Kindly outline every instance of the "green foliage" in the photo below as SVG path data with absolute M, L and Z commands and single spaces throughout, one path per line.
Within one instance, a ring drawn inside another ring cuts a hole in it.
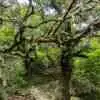
M 14 57 L 7 55 L 3 56 L 5 57 L 2 56 L 2 61 L 0 67 L 1 77 L 3 80 L 4 81 L 7 83 L 3 84 L 7 86 L 5 87 L 16 88 L 26 85 L 26 80 L 25 82 L 23 75 L 24 77 L 25 71 L 25 70 L 23 66 L 23 64 L 21 60 L 22 59 L 16 58 L 18 57 Z M 4 59 L 4 63 L 3 61 Z
M 9 100 L 7 98 L 7 94 L 5 90 L 3 89 L 5 88 L 0 87 L 0 100 Z
M 12 26 L 13 25 L 7 24 L 9 25 L 5 25 L 1 27 L 0 32 L 0 41 L 2 42 L 3 41 L 7 41 L 12 40 L 12 39 L 14 35 L 14 30 Z
M 99 84 L 100 80 L 100 67 L 99 69 L 100 65 L 100 49 L 99 40 L 95 38 L 94 38 L 90 41 L 92 49 L 93 50 L 89 49 L 91 50 L 87 53 L 88 57 L 89 58 L 83 59 L 85 58 L 81 59 L 83 58 L 79 59 L 81 58 L 76 59 L 74 63 L 75 67 L 75 69 L 73 73 L 74 73 L 73 76 L 74 77 L 81 82 L 83 83 L 81 84 L 87 85 L 85 86 L 84 86 L 85 91 L 86 90 L 88 91 L 89 89 L 85 89 L 85 88 L 86 87 L 89 86 L 87 87 L 91 88 L 92 84 L 95 88 L 95 89 L 100 87 L 100 82 Z M 76 87 L 79 88 L 79 85 Z M 88 82 L 85 81 L 88 80 Z M 100 94 L 100 91 L 98 91 L 99 92 Z M 99 96 L 98 94 L 97 97 Z M 98 98 L 97 100 L 99 100 Z M 87 83 L 84 83 L 85 82 Z
M 43 81 L 44 84 L 49 82 L 45 80 L 42 80 L 44 79 L 39 80 L 38 76 L 39 74 L 41 78 L 44 74 L 48 74 L 49 75 L 45 77 L 50 81 L 52 77 L 51 73 L 48 72 L 53 72 L 53 74 L 56 78 L 56 76 L 60 77 L 60 74 L 56 72 L 58 68 L 61 67 L 60 56 L 61 58 L 61 51 L 66 48 L 65 56 L 68 55 L 68 57 L 72 58 L 74 53 L 75 52 L 79 50 L 80 50 L 82 54 L 84 54 L 88 56 L 88 58 L 84 59 L 83 58 L 75 57 L 74 63 L 72 83 L 73 82 L 75 83 L 72 89 L 74 92 L 74 86 L 82 95 L 85 93 L 90 93 L 91 95 L 91 90 L 95 91 L 95 89 L 93 88 L 100 88 L 100 67 L 100 43 L 99 45 L 100 40 L 96 38 L 92 38 L 88 47 L 88 49 L 86 46 L 84 41 L 86 41 L 86 37 L 88 38 L 89 34 L 87 33 L 93 33 L 89 30 L 93 27 L 88 28 L 90 29 L 85 31 L 87 32 L 83 34 L 81 33 L 84 33 L 79 30 L 81 32 L 77 32 L 76 26 L 82 25 L 80 24 L 85 21 L 88 24 L 90 20 L 88 20 L 88 16 L 93 16 L 94 18 L 100 15 L 99 12 L 100 8 L 99 3 L 89 2 L 89 4 L 87 0 L 79 1 L 81 2 L 78 6 L 74 8 L 75 4 L 76 6 L 76 1 L 72 8 L 73 9 L 69 8 L 69 14 L 66 9 L 67 7 L 68 9 L 67 5 L 69 5 L 71 1 L 65 0 L 35 0 L 37 5 L 33 8 L 35 12 L 31 12 L 31 7 L 25 6 L 16 5 L 8 8 L 9 9 L 0 9 L 0 19 L 3 19 L 3 23 L 0 24 L 0 49 L 4 48 L 2 49 L 8 48 L 14 44 L 15 46 L 10 52 L 6 52 L 0 53 L 1 60 L 0 61 L 0 76 L 3 80 L 5 82 L 6 80 L 7 91 L 11 91 L 16 89 L 17 88 L 21 88 L 28 85 L 28 82 L 23 78 L 27 78 L 24 76 L 27 70 L 26 70 L 24 65 L 23 62 L 26 56 L 27 55 L 32 58 L 32 62 L 30 62 L 29 66 L 27 65 L 28 69 L 30 68 L 33 74 L 31 79 L 40 81 Z M 50 15 L 46 16 L 44 11 L 46 8 L 44 7 L 51 7 L 51 9 L 54 9 L 59 12 L 52 15 L 54 16 Z M 49 42 L 44 40 L 47 40 L 52 39 L 53 37 L 55 43 L 53 45 L 50 41 L 50 43 L 46 43 Z M 31 51 L 33 48 L 35 44 L 36 48 L 36 52 L 35 50 Z M 100 91 L 99 89 L 98 89 L 97 92 L 99 95 Z M 11 53 L 20 53 L 15 55 Z M 47 22 L 49 21 L 47 20 L 55 20 L 53 21 Z M 67 12 L 64 16 L 64 11 Z M 90 98 L 86 100 L 93 100 Z M 61 10 L 60 14 L 59 10 Z M 67 63 L 67 59 L 65 59 L 66 61 Z M 97 97 L 99 98 L 98 94 Z M 94 28 L 95 29 L 96 25 Z M 81 27 L 78 28 L 80 29 Z M 85 39 L 82 38 L 84 37 Z M 42 40 L 40 39 L 43 38 Z

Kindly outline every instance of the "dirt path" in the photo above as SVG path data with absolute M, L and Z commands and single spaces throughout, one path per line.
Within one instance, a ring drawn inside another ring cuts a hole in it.
M 36 99 L 29 95 L 25 96 L 19 96 L 13 95 L 15 96 L 10 96 L 9 95 L 8 100 L 36 100 Z

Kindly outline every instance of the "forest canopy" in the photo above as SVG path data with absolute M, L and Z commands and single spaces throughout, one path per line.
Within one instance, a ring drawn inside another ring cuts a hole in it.
M 40 0 L 0 0 L 0 87 L 2 87 L 0 91 L 0 100 L 16 100 L 15 96 L 25 95 L 26 100 L 28 100 L 26 94 L 30 95 L 33 99 L 31 100 L 91 100 L 99 100 L 100 98 L 100 39 L 100 1 L 98 0 Z M 36 89 L 39 91 L 35 96 Z M 45 93 L 42 96 L 41 93 Z M 32 93 L 29 91 L 33 91 Z

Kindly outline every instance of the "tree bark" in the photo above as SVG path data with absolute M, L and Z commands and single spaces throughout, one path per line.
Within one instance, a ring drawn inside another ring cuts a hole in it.
M 63 84 L 62 93 L 62 100 L 70 100 L 71 96 L 70 95 L 69 89 L 70 91 L 70 83 L 72 71 L 72 64 L 70 63 L 71 61 L 70 57 L 67 55 L 66 56 L 66 52 L 68 55 L 68 52 L 64 51 L 66 50 L 63 50 L 61 56 L 61 63 L 60 61 L 61 65 L 62 79 L 62 86 Z

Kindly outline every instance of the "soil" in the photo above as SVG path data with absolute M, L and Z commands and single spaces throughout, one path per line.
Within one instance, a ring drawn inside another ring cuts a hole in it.
M 10 96 L 9 95 L 8 100 L 37 100 L 35 98 L 29 95 L 25 96 L 20 96 L 12 95 L 14 96 Z

